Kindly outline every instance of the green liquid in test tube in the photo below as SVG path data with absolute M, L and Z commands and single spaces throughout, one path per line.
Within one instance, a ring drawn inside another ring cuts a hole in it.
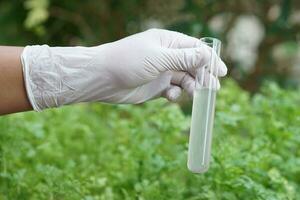
M 215 77 L 211 74 L 217 74 L 217 70 L 216 62 L 220 53 L 221 45 L 221 41 L 214 38 L 206 37 L 200 39 L 203 45 L 207 45 L 210 53 L 210 58 L 208 62 L 205 67 L 200 68 L 196 73 L 196 88 L 194 93 L 191 125 L 189 142 L 188 157 L 188 169 L 194 173 L 203 173 L 208 171 L 211 154 L 211 148 L 213 127 L 215 107 L 216 96 L 217 90 L 217 78 L 212 78 Z

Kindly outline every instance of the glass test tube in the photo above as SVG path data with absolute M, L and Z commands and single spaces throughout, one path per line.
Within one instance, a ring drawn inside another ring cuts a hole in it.
M 189 144 L 188 155 L 188 161 L 187 165 L 189 170 L 195 173 L 203 173 L 207 171 L 209 167 L 211 149 L 212 133 L 214 117 L 215 107 L 216 94 L 217 90 L 217 76 L 212 74 L 217 74 L 217 69 L 216 62 L 219 55 L 220 55 L 221 43 L 218 39 L 207 37 L 200 39 L 202 45 L 207 45 L 210 54 L 210 58 L 208 62 L 204 67 L 200 68 L 196 71 L 196 86 L 194 93 L 191 124 Z

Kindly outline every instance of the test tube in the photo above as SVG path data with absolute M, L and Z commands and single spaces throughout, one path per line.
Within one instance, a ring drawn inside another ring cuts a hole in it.
M 216 65 L 217 58 L 220 54 L 221 45 L 221 41 L 215 38 L 206 37 L 200 39 L 202 45 L 207 45 L 210 54 L 210 58 L 204 67 L 199 68 L 196 72 L 195 81 L 196 82 L 193 100 L 192 116 L 188 152 L 188 160 L 187 165 L 189 170 L 194 173 L 203 173 L 208 171 L 211 154 L 211 150 L 212 134 L 214 117 L 215 107 L 216 94 L 217 90 L 217 75 L 215 79 L 213 74 L 217 74 L 218 69 Z

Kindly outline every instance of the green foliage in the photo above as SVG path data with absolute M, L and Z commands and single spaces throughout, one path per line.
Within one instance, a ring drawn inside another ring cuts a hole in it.
M 297 64 L 297 52 L 299 52 L 299 38 L 300 26 L 297 19 L 299 15 L 300 1 L 284 0 L 250 0 L 246 1 L 236 0 L 130 0 L 105 0 L 101 1 L 89 0 L 81 1 L 59 0 L 0 0 L 0 25 L 1 29 L 0 40 L 1 45 L 13 45 L 22 46 L 34 44 L 47 44 L 51 46 L 92 46 L 114 41 L 132 34 L 142 31 L 151 27 L 159 27 L 181 32 L 199 38 L 205 36 L 218 37 L 221 41 L 225 51 L 230 41 L 229 34 L 241 16 L 255 16 L 262 26 L 262 31 L 266 33 L 257 50 L 257 57 L 253 63 L 252 70 L 248 70 L 249 66 L 245 69 L 244 64 L 232 58 L 231 53 L 222 51 L 224 61 L 230 66 L 229 75 L 236 79 L 242 87 L 253 92 L 258 90 L 265 79 L 277 81 L 281 86 L 288 87 L 299 85 L 298 79 L 291 75 L 297 76 L 293 66 Z M 283 47 L 283 53 L 275 56 L 272 52 L 279 47 Z M 257 34 L 254 30 L 245 28 L 245 32 L 254 31 L 253 35 Z M 250 42 L 250 39 L 243 39 L 239 42 L 246 41 Z
M 273 83 L 266 84 L 260 93 L 252 97 L 237 86 L 235 82 L 228 80 L 224 85 L 218 96 L 215 124 L 211 167 L 207 173 L 200 175 L 194 175 L 188 171 L 186 165 L 188 134 L 190 118 L 184 115 L 177 104 L 170 104 L 163 100 L 157 100 L 141 105 L 122 105 L 88 104 L 49 110 L 42 113 L 31 112 L 12 115 L 0 118 L 0 199 L 83 199 L 87 200 L 100 199 L 187 199 L 191 200 L 218 199 L 236 200 L 241 199 L 262 199 L 267 200 L 296 199 L 300 194 L 300 165 L 299 148 L 300 144 L 299 125 L 300 121 L 299 92 L 283 90 Z
M 48 4 L 49 4 L 48 0 L 26 0 L 24 6 L 25 4 L 25 8 L 29 10 L 28 15 L 25 21 L 25 26 L 26 28 L 35 30 L 35 32 L 39 35 L 45 34 L 45 32 L 44 27 L 40 24 L 43 24 L 47 19 L 49 14 L 48 13 Z

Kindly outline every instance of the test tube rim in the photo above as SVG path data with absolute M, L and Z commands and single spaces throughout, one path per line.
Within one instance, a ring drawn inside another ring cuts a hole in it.
M 214 43 L 219 46 L 220 44 L 221 46 L 221 41 L 219 39 L 212 37 L 203 37 L 199 39 L 201 40 L 200 41 L 205 44 L 211 47 L 213 46 L 210 46 L 214 44 Z

